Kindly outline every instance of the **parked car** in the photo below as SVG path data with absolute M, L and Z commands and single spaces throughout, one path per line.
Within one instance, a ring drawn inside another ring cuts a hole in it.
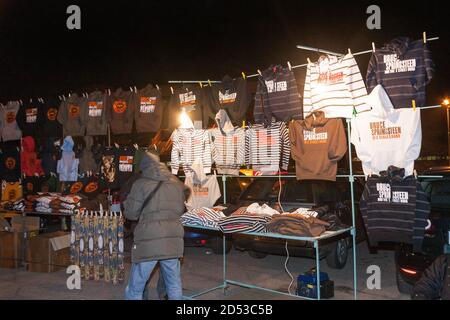
M 301 207 L 310 207 L 328 205 L 331 210 L 335 210 L 340 220 L 348 226 L 352 226 L 350 187 L 348 180 L 339 178 L 336 182 L 324 181 L 298 181 L 294 178 L 285 179 L 281 180 L 281 194 L 280 190 L 280 182 L 278 178 L 268 179 L 253 178 L 250 184 L 240 197 L 238 202 L 238 206 L 246 206 L 254 202 L 267 203 L 274 208 L 278 207 L 279 198 L 284 211 L 287 211 Z M 233 237 L 233 245 L 236 249 L 248 251 L 249 255 L 255 258 L 263 258 L 269 254 L 286 255 L 285 241 L 268 238 L 237 234 Z M 320 248 L 320 257 L 326 259 L 328 265 L 333 268 L 341 269 L 345 266 L 348 255 L 348 250 L 352 244 L 351 238 L 347 233 L 342 236 L 321 242 Z M 315 257 L 315 251 L 311 242 L 288 241 L 289 256 Z M 362 219 L 357 209 L 359 200 L 363 190 L 363 185 L 358 179 L 355 184 L 356 221 L 357 233 L 357 241 L 365 240 L 365 234 Z
M 427 178 L 421 179 L 421 184 L 428 197 L 431 204 L 430 220 L 431 224 L 426 232 L 423 244 L 423 253 L 419 254 L 412 251 L 412 247 L 408 245 L 399 245 L 396 249 L 396 274 L 398 290 L 402 293 L 410 294 L 413 286 L 421 277 L 423 273 L 432 263 L 437 257 L 444 253 L 444 246 L 449 243 L 450 221 L 450 166 L 445 167 L 437 167 L 427 170 L 424 175 L 440 176 L 444 177 L 439 179 Z

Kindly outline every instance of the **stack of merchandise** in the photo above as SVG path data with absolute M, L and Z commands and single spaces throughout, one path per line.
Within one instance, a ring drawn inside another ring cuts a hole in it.
M 18 211 L 23 212 L 25 208 L 25 204 L 23 199 L 15 202 L 8 202 L 2 205 L 3 210 L 10 211 Z
M 35 199 L 35 211 L 44 213 L 67 214 L 74 214 L 76 210 L 80 208 L 81 197 L 75 195 L 71 195 L 63 196 L 59 194 L 53 193 L 47 194 L 39 194 Z
M 198 208 L 190 210 L 181 216 L 180 220 L 183 225 L 190 226 L 196 226 L 212 228 L 219 230 L 219 221 L 227 217 L 222 213 L 223 207 L 206 208 L 205 207 L 201 208 Z
M 267 232 L 276 233 L 284 235 L 292 236 L 307 237 L 317 237 L 321 235 L 325 232 L 327 227 L 329 227 L 329 223 L 316 218 L 312 216 L 306 216 L 302 214 L 283 214 L 281 215 L 275 215 L 271 221 L 266 225 Z
M 82 278 L 86 280 L 94 280 L 98 281 L 102 279 L 106 282 L 111 282 L 114 284 L 122 283 L 125 277 L 124 266 L 124 218 L 120 215 L 106 212 L 96 213 L 89 213 L 72 215 L 71 232 L 71 241 L 70 254 L 72 263 L 80 267 Z

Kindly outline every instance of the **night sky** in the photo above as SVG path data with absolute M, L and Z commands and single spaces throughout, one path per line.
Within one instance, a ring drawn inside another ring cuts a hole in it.
M 419 40 L 425 30 L 430 37 L 440 36 L 441 40 L 430 43 L 437 69 L 437 74 L 428 89 L 429 104 L 438 104 L 444 96 L 450 95 L 449 30 L 447 12 L 442 1 L 273 1 L 244 1 L 199 0 L 195 1 L 62 1 L 36 1 L 0 0 L 0 101 L 5 102 L 11 99 L 25 99 L 29 97 L 58 95 L 69 92 L 83 92 L 101 88 L 111 88 L 135 86 L 141 87 L 148 83 L 164 84 L 169 80 L 219 80 L 226 74 L 237 77 L 244 71 L 248 74 L 275 64 L 285 64 L 288 60 L 293 64 L 304 64 L 307 58 L 318 59 L 318 54 L 296 49 L 296 43 L 346 53 L 349 47 L 353 52 L 370 49 L 372 41 L 379 46 L 397 36 L 407 36 Z M 443 109 L 424 113 L 424 139 L 446 141 L 446 124 Z M 71 4 L 80 5 L 82 12 L 82 31 L 69 31 L 66 27 L 66 8 Z M 382 30 L 366 29 L 366 8 L 371 4 L 378 4 L 382 11 Z M 370 55 L 356 58 L 364 76 Z M 304 81 L 305 69 L 298 69 L 296 73 L 300 85 Z M 428 126 L 432 132 L 427 134 Z

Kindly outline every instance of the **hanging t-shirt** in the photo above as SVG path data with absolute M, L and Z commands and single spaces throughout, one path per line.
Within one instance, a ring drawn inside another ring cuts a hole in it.
M 20 106 L 20 102 L 14 102 L 12 101 L 2 108 L 0 107 L 1 124 L 2 124 L 1 128 L 2 138 L 3 141 L 9 141 L 20 140 L 22 136 L 22 133 L 18 125 L 17 120 L 17 114 L 19 110 Z
M 58 116 L 59 108 L 60 101 L 55 99 L 49 99 L 39 108 L 40 116 L 38 117 L 39 121 L 38 124 L 40 131 L 42 128 L 42 136 L 45 137 L 61 138 L 63 133 L 63 129 L 61 124 L 57 120 Z
M 107 99 L 110 97 L 100 91 L 96 91 L 88 95 L 87 108 L 85 108 L 86 128 L 86 134 L 94 136 L 97 135 L 107 135 L 108 116 L 106 107 L 108 102 Z
M 127 182 L 129 178 L 133 175 L 133 170 L 134 156 L 137 150 L 133 147 L 124 147 L 119 149 L 119 183 L 121 186 Z
M 189 187 L 191 191 L 191 195 L 186 203 L 188 209 L 195 209 L 204 207 L 208 208 L 212 208 L 216 202 L 221 196 L 220 190 L 216 175 L 205 176 L 202 165 L 198 163 L 193 165 L 194 174 L 191 176 L 187 176 L 185 180 L 185 184 Z
M 10 145 L 12 146 L 5 146 L 1 148 L 0 155 L 0 178 L 8 182 L 15 182 L 19 181 L 20 177 L 21 170 L 20 165 L 20 154 L 18 146 Z
M 148 86 L 140 90 L 137 95 L 137 109 L 135 115 L 136 131 L 139 133 L 153 132 L 157 132 L 160 128 L 163 114 L 163 108 L 160 91 L 151 85 Z
M 183 109 L 185 110 L 190 118 L 194 123 L 197 121 L 202 121 L 203 128 L 207 126 L 207 119 L 214 118 L 215 114 L 211 112 L 208 108 L 204 106 L 205 102 L 203 90 L 199 87 L 184 87 L 177 89 L 171 97 L 169 104 L 169 112 L 170 116 L 169 121 L 169 129 L 177 128 L 180 124 L 180 114 Z
M 109 99 L 108 105 L 111 130 L 113 134 L 129 134 L 132 132 L 134 117 L 136 106 L 136 94 L 130 91 L 125 91 L 120 88 L 114 92 L 114 93 Z
M 106 187 L 110 189 L 115 189 L 119 187 L 119 154 L 117 149 L 113 148 L 105 147 L 102 152 L 101 171 L 100 169 L 101 174 L 101 178 L 105 184 Z
M 28 136 L 30 135 L 36 137 L 42 135 L 42 131 L 37 129 L 39 128 L 39 124 L 41 124 L 41 119 L 42 113 L 38 111 L 43 108 L 43 104 L 36 100 L 30 100 L 30 102 L 22 105 L 19 110 L 17 116 L 17 121 L 19 126 L 22 131 L 22 136 Z
M 87 178 L 80 180 L 82 181 L 84 186 L 82 190 L 82 194 L 90 199 L 92 199 L 96 198 L 99 194 L 103 192 L 104 188 L 104 184 L 103 184 L 102 180 L 94 176 L 93 177 Z
M 23 198 L 23 196 L 22 185 L 18 182 L 9 182 L 3 181 L 2 184 L 1 202 L 15 202 Z
M 26 177 L 26 178 L 22 180 L 23 191 L 25 195 L 34 194 L 36 194 L 41 191 L 41 184 L 44 180 L 40 177 Z

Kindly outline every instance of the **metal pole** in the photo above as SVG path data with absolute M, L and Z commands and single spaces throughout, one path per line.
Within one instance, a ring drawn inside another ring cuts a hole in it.
M 349 164 L 349 177 L 351 196 L 352 221 L 353 228 L 352 230 L 353 250 L 353 257 L 354 279 L 354 299 L 357 300 L 357 280 L 356 257 L 356 225 L 355 212 L 354 189 L 354 180 L 352 162 L 352 150 L 350 136 L 351 138 L 351 119 L 347 119 L 348 142 Z
M 448 137 L 448 156 L 449 166 L 450 164 L 450 108 L 448 105 L 447 107 L 447 121 Z
M 323 49 L 310 47 L 309 46 L 297 45 L 296 48 L 310 51 L 322 53 L 330 54 L 338 56 L 343 56 L 343 54 Z
M 226 191 L 226 177 L 227 179 L 226 175 L 224 175 L 222 176 L 223 190 L 223 203 L 226 204 L 227 204 Z
M 316 278 L 317 296 L 317 300 L 321 300 L 321 295 L 320 284 L 321 286 L 320 279 L 320 263 L 319 244 L 317 239 L 316 241 L 315 239 L 314 244 L 316 255 Z

